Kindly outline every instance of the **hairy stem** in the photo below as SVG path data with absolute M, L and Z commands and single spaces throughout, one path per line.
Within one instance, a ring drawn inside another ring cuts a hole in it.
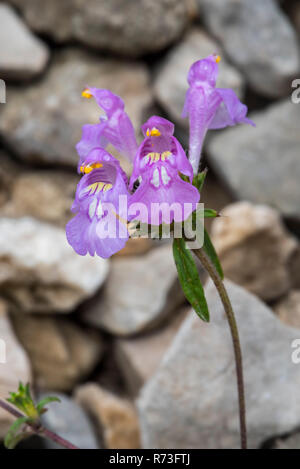
M 42 435 L 47 438 L 60 445 L 68 449 L 79 449 L 71 443 L 53 432 L 47 429 L 37 422 L 29 423 L 28 421 L 27 425 L 37 434 Z M 17 418 L 24 417 L 24 415 L 12 406 L 5 401 L 0 399 L 0 407 L 8 412 L 12 415 Z
M 243 375 L 242 356 L 238 330 L 237 325 L 231 303 L 223 282 L 215 267 L 203 249 L 196 249 L 192 251 L 198 258 L 210 276 L 216 287 L 223 305 L 229 325 L 232 338 L 235 358 L 236 368 L 237 382 L 239 405 L 240 432 L 241 440 L 241 448 L 246 450 L 247 446 L 246 414 L 244 384 Z

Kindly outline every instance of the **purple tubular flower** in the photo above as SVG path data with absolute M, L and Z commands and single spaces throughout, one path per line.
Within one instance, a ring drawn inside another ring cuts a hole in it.
M 77 187 L 75 199 L 71 210 L 77 215 L 66 225 L 66 233 L 68 242 L 79 255 L 86 255 L 88 252 L 92 257 L 96 254 L 104 259 L 109 257 L 124 247 L 129 236 L 127 228 L 127 201 L 128 193 L 123 172 L 117 160 L 103 149 L 97 148 L 90 152 L 84 163 L 84 169 L 88 167 L 88 170 L 81 179 Z
M 97 103 L 105 112 L 106 116 L 100 118 L 100 124 L 92 125 L 83 127 L 83 133 L 81 141 L 77 145 L 77 150 L 80 156 L 92 143 L 98 141 L 97 147 L 106 147 L 107 143 L 111 143 L 117 150 L 133 162 L 137 149 L 137 145 L 134 128 L 130 119 L 124 109 L 125 105 L 122 99 L 108 90 L 89 87 L 84 90 L 82 95 L 87 98 L 94 97 Z
M 199 201 L 200 197 L 198 190 L 180 177 L 180 173 L 187 176 L 192 180 L 193 174 L 192 167 L 182 147 L 173 135 L 174 125 L 166 119 L 157 116 L 153 116 L 141 127 L 145 138 L 139 148 L 134 163 L 133 172 L 130 181 L 130 189 L 132 189 L 135 182 L 139 178 L 140 185 L 130 199 L 129 211 L 135 211 L 133 204 L 143 204 L 148 210 L 139 212 L 134 218 L 144 223 L 156 225 L 163 223 L 180 222 L 189 217 Z M 164 205 L 160 211 L 152 212 L 153 206 Z
M 218 68 L 219 56 L 212 55 L 204 59 L 197 61 L 191 67 L 188 74 L 188 82 L 190 86 L 187 92 L 183 110 L 182 117 L 189 116 L 190 130 L 189 158 L 195 174 L 198 172 L 200 158 L 204 138 L 208 129 L 220 129 L 229 126 L 233 126 L 239 123 L 245 123 L 255 125 L 251 120 L 246 117 L 248 109 L 245 105 L 241 103 L 233 90 L 227 89 L 216 88 L 216 81 L 218 73 Z

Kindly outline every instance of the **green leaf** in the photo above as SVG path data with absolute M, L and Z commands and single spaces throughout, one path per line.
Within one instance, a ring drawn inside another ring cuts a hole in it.
M 193 185 L 197 188 L 200 193 L 201 191 L 208 171 L 207 167 L 205 170 L 195 175 L 193 179 Z
M 213 209 L 204 209 L 204 218 L 214 218 L 219 216 L 217 215 L 219 215 L 217 211 Z
M 39 414 L 43 413 L 47 410 L 43 408 L 49 403 L 54 402 L 61 402 L 61 400 L 57 397 L 48 396 L 40 401 L 36 406 L 36 408 Z
M 4 444 L 7 449 L 12 449 L 24 438 L 28 437 L 30 433 L 23 433 L 25 432 L 18 433 L 19 429 L 25 424 L 31 420 L 27 417 L 25 416 L 19 418 L 13 423 L 8 431 L 4 440 Z
M 30 391 L 29 383 L 24 386 L 20 381 L 17 392 L 10 392 L 10 397 L 6 400 L 11 403 L 18 408 L 28 416 L 32 419 L 37 419 L 39 415 L 35 407 Z
M 205 228 L 204 231 L 204 241 L 203 248 L 206 253 L 215 267 L 220 276 L 222 280 L 224 279 L 224 275 L 222 267 L 214 247 L 206 230 Z
M 173 254 L 181 286 L 185 296 L 195 311 L 202 320 L 209 323 L 209 312 L 203 288 L 200 280 L 198 271 L 191 253 L 186 246 L 183 238 L 175 238 L 173 242 Z

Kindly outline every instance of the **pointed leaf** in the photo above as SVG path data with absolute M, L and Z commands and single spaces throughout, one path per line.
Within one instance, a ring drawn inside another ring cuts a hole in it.
M 213 209 L 204 209 L 204 218 L 214 218 L 219 216 L 217 215 L 219 215 L 217 211 Z
M 201 191 L 208 171 L 207 167 L 205 170 L 195 175 L 193 179 L 193 185 L 197 188 L 200 193 Z
M 186 246 L 183 238 L 176 238 L 173 242 L 173 254 L 181 286 L 185 296 L 197 314 L 203 321 L 208 322 L 209 320 L 209 312 L 203 288 L 200 280 L 198 271 L 191 253 Z
M 49 403 L 54 402 L 61 402 L 61 400 L 57 397 L 48 396 L 40 401 L 36 406 L 36 408 L 39 414 L 43 411 L 45 406 Z
M 24 416 L 19 418 L 12 424 L 7 433 L 4 442 L 5 447 L 9 449 L 13 449 L 17 444 L 20 440 L 28 436 L 27 434 L 22 433 L 18 434 L 19 429 L 30 420 L 29 419 L 28 417 Z

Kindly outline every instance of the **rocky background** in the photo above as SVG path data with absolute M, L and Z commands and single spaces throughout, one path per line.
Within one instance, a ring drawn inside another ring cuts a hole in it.
M 75 144 L 80 138 L 82 124 L 97 122 L 100 110 L 90 101 L 80 99 L 83 86 L 107 87 L 123 97 L 137 130 L 145 118 L 154 112 L 175 120 L 182 145 L 187 146 L 188 128 L 180 116 L 187 84 L 186 75 L 191 62 L 217 51 L 221 56 L 219 87 L 233 87 L 249 108 L 257 129 L 245 126 L 210 133 L 205 145 L 205 163 L 210 169 L 202 199 L 207 207 L 222 209 L 222 216 L 209 227 L 224 266 L 229 291 L 239 323 L 244 359 L 250 447 L 300 448 L 300 365 L 292 363 L 292 341 L 300 337 L 300 190 L 299 185 L 300 105 L 291 103 L 292 80 L 300 77 L 300 5 L 298 1 L 252 0 L 11 0 L 0 3 L 0 78 L 7 82 L 6 103 L 0 105 L 0 338 L 6 342 L 7 363 L 0 363 L 0 397 L 16 389 L 19 380 L 31 381 L 36 397 L 51 393 L 61 396 L 62 404 L 53 403 L 44 423 L 82 448 L 231 448 L 239 445 L 235 368 L 228 328 L 216 293 L 209 281 L 206 287 L 212 322 L 204 325 L 186 304 L 178 285 L 169 242 L 161 245 L 147 239 L 131 240 L 123 251 L 110 260 L 78 257 L 66 243 L 64 227 L 68 219 L 77 181 Z M 52 444 L 36 437 L 22 444 L 29 448 L 53 448 Z M 11 423 L 9 415 L 0 410 L 0 441 Z

